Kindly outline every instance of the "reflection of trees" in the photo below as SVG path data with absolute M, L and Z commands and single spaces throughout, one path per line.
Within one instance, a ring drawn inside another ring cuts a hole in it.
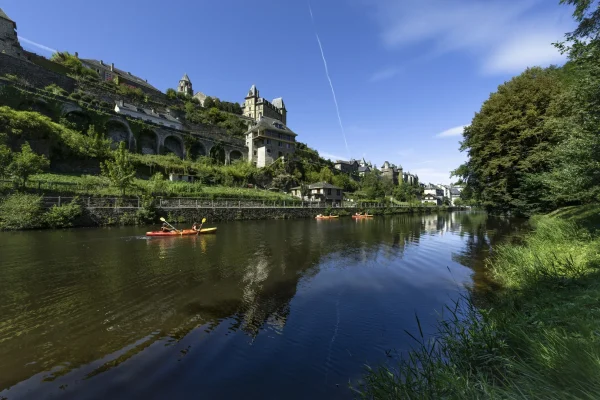
M 456 255 L 457 262 L 475 269 L 499 235 L 514 228 L 512 221 L 492 219 L 481 213 L 411 215 L 407 214 L 357 221 L 346 219 L 335 221 L 264 221 L 225 224 L 216 235 L 135 240 L 122 238 L 140 234 L 136 228 L 29 233 L 10 238 L 15 242 L 2 248 L 5 268 L 0 269 L 0 280 L 4 283 L 0 299 L 0 331 L 3 337 L 0 349 L 0 373 L 4 385 L 10 385 L 65 362 L 70 363 L 65 372 L 125 348 L 118 358 L 102 366 L 100 371 L 117 365 L 160 338 L 181 338 L 200 325 L 210 330 L 226 320 L 230 330 L 240 330 L 253 337 L 266 327 L 281 331 L 286 324 L 292 301 L 301 282 L 311 280 L 323 267 L 346 268 L 381 257 L 392 260 L 400 258 L 409 247 L 418 244 L 422 235 L 452 232 L 465 236 L 465 251 Z M 142 344 L 130 347 L 142 338 L 149 338 Z M 26 250 L 5 253 L 10 248 Z M 38 362 L 25 368 L 25 363 Z

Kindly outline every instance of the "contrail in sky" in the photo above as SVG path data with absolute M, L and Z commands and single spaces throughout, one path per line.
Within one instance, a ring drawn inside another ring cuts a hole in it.
M 318 34 L 314 18 L 311 6 L 310 1 L 308 1 L 308 5 L 311 18 L 315 33 L 318 43 L 322 57 L 325 69 L 326 75 L 330 85 L 333 96 L 333 98 L 335 105 L 340 126 L 344 139 L 347 152 L 350 158 L 350 153 L 342 121 L 336 96 L 333 84 L 329 74 L 327 63 L 324 53 L 322 45 Z
M 54 49 L 38 43 L 25 38 L 20 36 L 18 36 L 18 39 L 21 41 L 26 43 L 30 45 L 49 52 L 55 53 L 58 51 Z

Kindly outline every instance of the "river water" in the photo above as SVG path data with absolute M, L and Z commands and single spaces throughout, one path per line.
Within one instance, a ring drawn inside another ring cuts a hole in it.
M 471 286 L 484 285 L 482 262 L 494 243 L 517 229 L 516 223 L 478 213 L 460 212 L 436 215 L 403 215 L 356 221 L 349 218 L 328 221 L 300 220 L 218 223 L 218 234 L 196 237 L 146 238 L 141 227 L 0 233 L 0 399 L 137 399 L 231 399 L 238 398 L 283 399 L 345 399 L 354 396 L 347 382 L 359 383 L 365 364 L 376 365 L 393 360 L 388 356 L 406 351 L 413 340 L 403 330 L 417 332 L 416 313 L 426 334 L 431 333 L 439 311 Z

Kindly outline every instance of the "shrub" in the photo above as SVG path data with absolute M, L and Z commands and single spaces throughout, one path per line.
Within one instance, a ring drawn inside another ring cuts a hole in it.
M 74 222 L 82 213 L 82 207 L 78 203 L 76 198 L 70 203 L 59 206 L 55 205 L 46 212 L 43 218 L 46 225 L 51 228 L 65 228 L 72 227 Z
M 43 226 L 43 220 L 42 216 L 43 212 L 42 197 L 40 196 L 25 194 L 13 194 L 5 198 L 0 204 L 0 229 L 5 230 L 34 229 Z
M 47 86 L 46 86 L 44 90 L 54 95 L 63 96 L 65 96 L 67 93 L 64 89 L 55 84 L 51 84 Z
M 75 93 L 71 93 L 69 97 L 75 100 L 79 100 L 83 98 L 82 97 L 81 93 L 77 92 L 73 92 Z

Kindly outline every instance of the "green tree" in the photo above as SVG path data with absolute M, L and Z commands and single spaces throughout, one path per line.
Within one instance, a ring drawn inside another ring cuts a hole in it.
M 126 148 L 125 143 L 121 142 L 119 145 L 118 149 L 113 152 L 114 160 L 108 160 L 101 164 L 102 175 L 108 178 L 112 185 L 120 189 L 122 194 L 124 195 L 126 189 L 132 185 L 135 175 L 135 169 L 130 159 L 130 155 Z
M 85 151 L 90 157 L 95 158 L 99 158 L 104 157 L 108 155 L 110 150 L 111 140 L 107 138 L 101 133 L 96 130 L 94 125 L 90 125 L 86 133 L 87 139 L 87 145 Z
M 528 181 L 532 174 L 550 170 L 550 157 L 559 140 L 559 136 L 550 122 L 557 112 L 554 102 L 565 89 L 560 70 L 553 67 L 545 69 L 536 67 L 528 69 L 520 75 L 500 86 L 483 105 L 470 124 L 464 130 L 461 150 L 469 152 L 469 160 L 466 166 L 461 166 L 457 171 L 473 192 L 475 198 L 480 200 L 486 208 L 504 212 L 511 211 L 528 212 L 539 210 L 541 204 L 535 204 L 539 199 L 540 186 Z
M 334 176 L 330 168 L 326 167 L 322 167 L 319 173 L 319 181 L 324 182 L 326 182 L 332 184 L 333 182 Z
M 209 109 L 215 107 L 215 102 L 212 97 L 208 96 L 207 96 L 204 102 L 204 108 Z
M 170 88 L 166 90 L 166 96 L 170 99 L 172 100 L 177 99 L 177 93 L 174 89 Z
M 13 155 L 10 163 L 7 168 L 7 172 L 18 185 L 23 186 L 26 184 L 31 175 L 43 172 L 43 170 L 49 167 L 50 163 L 48 159 L 45 156 L 36 154 L 31 148 L 28 141 L 21 146 L 21 151 Z
M 376 172 L 371 171 L 365 174 L 362 178 L 360 185 L 361 189 L 369 200 L 377 200 L 385 198 L 385 189 L 380 178 Z

